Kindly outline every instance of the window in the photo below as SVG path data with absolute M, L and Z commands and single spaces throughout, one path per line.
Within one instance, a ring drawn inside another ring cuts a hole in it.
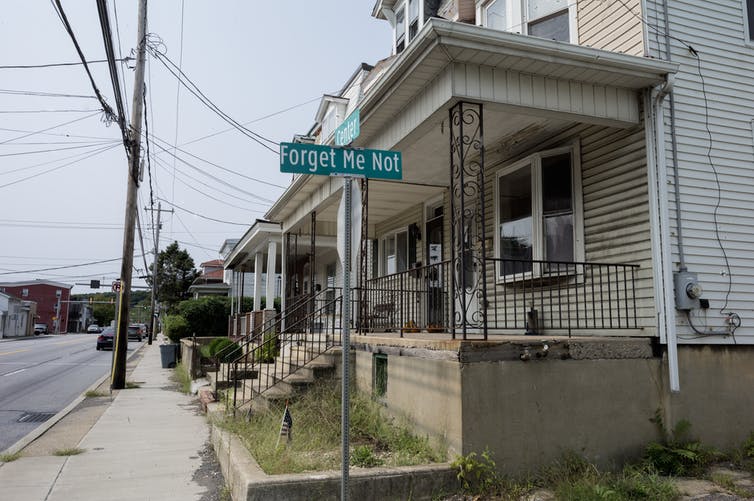
M 478 18 L 483 26 L 496 29 L 567 42 L 576 42 L 575 32 L 575 1 L 570 6 L 567 0 L 527 0 L 523 2 L 516 0 L 490 0 L 478 4 Z
M 388 275 L 404 271 L 413 266 L 416 260 L 416 246 L 417 236 L 411 235 L 406 227 L 394 233 L 387 235 L 382 240 L 382 275 Z
M 409 35 L 409 42 L 414 39 L 418 32 L 419 26 L 419 0 L 408 0 L 408 13 Z
M 29 293 L 29 290 L 27 288 L 23 288 L 22 291 L 22 297 L 28 297 Z
M 501 170 L 497 176 L 496 189 L 497 210 L 496 239 L 496 256 L 504 260 L 498 268 L 498 277 L 502 278 L 515 273 L 535 273 L 531 260 L 570 262 L 583 259 L 580 247 L 582 229 L 580 199 L 580 182 L 574 160 L 577 156 L 573 148 L 562 148 L 536 154 Z
M 331 106 L 327 112 L 322 122 L 321 129 L 321 135 L 322 141 L 326 141 L 329 137 L 334 131 L 336 127 L 337 113 L 335 107 Z
M 405 48 L 406 43 L 405 36 L 406 27 L 405 24 L 405 8 L 401 8 L 396 11 L 395 20 L 395 40 L 396 54 L 401 53 Z

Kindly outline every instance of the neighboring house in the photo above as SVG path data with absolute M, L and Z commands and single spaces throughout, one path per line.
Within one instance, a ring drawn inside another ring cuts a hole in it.
M 224 275 L 223 260 L 218 259 L 200 263 L 201 274 L 194 281 L 188 290 L 192 295 L 194 299 L 206 296 L 227 296 L 231 286 L 224 282 Z
M 50 333 L 67 333 L 68 315 L 70 300 L 70 291 L 73 286 L 57 282 L 37 279 L 39 280 L 0 283 L 0 292 L 8 293 L 26 301 L 34 301 L 37 305 L 36 315 L 32 323 L 46 323 Z
M 32 328 L 34 307 L 34 303 L 29 301 L 25 301 L 6 293 L 0 292 L 0 338 L 19 337 L 32 335 Z
M 721 2 L 632 0 L 625 1 L 379 0 L 372 14 L 394 26 L 392 55 L 372 66 L 361 65 L 339 93 L 324 96 L 312 127 L 296 141 L 332 144 L 335 127 L 358 107 L 362 123 L 352 147 L 402 151 L 403 181 L 361 181 L 361 257 L 354 271 L 353 319 L 356 385 L 382 401 L 387 411 L 411 419 L 417 428 L 458 454 L 491 449 L 504 469 L 524 469 L 552 459 L 562 450 L 576 450 L 602 463 L 636 456 L 656 434 L 648 419 L 660 408 L 666 423 L 689 418 L 701 438 L 722 448 L 741 442 L 754 427 L 751 357 L 754 353 L 754 268 L 751 256 L 754 189 L 752 178 L 754 105 L 747 93 L 754 85 L 754 1 L 733 0 Z M 284 285 L 282 318 L 275 331 L 317 332 L 329 318 L 336 342 L 342 309 L 342 274 L 335 244 L 343 178 L 298 174 L 264 217 L 281 233 L 249 230 L 259 271 L 264 257 L 280 255 Z M 237 244 L 232 265 L 246 259 Z

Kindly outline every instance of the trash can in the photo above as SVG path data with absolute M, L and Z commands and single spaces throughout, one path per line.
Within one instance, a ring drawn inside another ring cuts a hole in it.
M 174 368 L 176 365 L 178 344 L 164 344 L 160 346 L 161 360 L 162 368 Z

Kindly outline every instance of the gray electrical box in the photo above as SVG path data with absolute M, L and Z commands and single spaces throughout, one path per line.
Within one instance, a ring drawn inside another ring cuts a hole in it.
M 674 274 L 675 297 L 676 307 L 679 310 L 691 310 L 700 308 L 700 298 L 702 290 L 696 273 L 685 271 L 681 271 Z

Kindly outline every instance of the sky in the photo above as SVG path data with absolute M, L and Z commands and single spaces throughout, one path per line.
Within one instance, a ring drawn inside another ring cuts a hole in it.
M 72 293 L 90 293 L 89 280 L 96 279 L 108 286 L 120 275 L 127 176 L 126 156 L 117 124 L 106 124 L 83 65 L 41 68 L 15 68 L 21 66 L 76 62 L 80 59 L 50 0 L 9 1 L 0 15 L 0 283 L 42 279 L 74 285 Z M 388 22 L 370 17 L 375 0 L 278 0 L 271 2 L 240 0 L 151 0 L 148 7 L 149 43 L 174 63 L 219 109 L 257 134 L 278 143 L 310 130 L 322 95 L 336 93 L 362 62 L 372 64 L 390 55 L 391 36 Z M 225 239 L 240 238 L 256 218 L 260 218 L 290 182 L 290 174 L 279 173 L 279 156 L 235 129 L 191 94 L 157 57 L 149 56 L 146 68 L 146 112 L 150 135 L 154 135 L 138 196 L 141 239 L 137 230 L 134 261 L 134 287 L 144 286 L 145 268 L 152 263 L 154 242 L 152 202 L 175 212 L 162 214 L 161 250 L 175 240 L 198 264 L 221 257 L 218 252 Z M 103 38 L 95 0 L 60 0 L 87 61 L 106 59 Z M 136 0 L 108 0 L 116 57 L 130 56 L 136 45 Z M 115 108 L 113 88 L 106 63 L 89 64 L 95 84 L 110 105 Z M 119 64 L 120 81 L 130 122 L 133 87 L 133 61 Z

